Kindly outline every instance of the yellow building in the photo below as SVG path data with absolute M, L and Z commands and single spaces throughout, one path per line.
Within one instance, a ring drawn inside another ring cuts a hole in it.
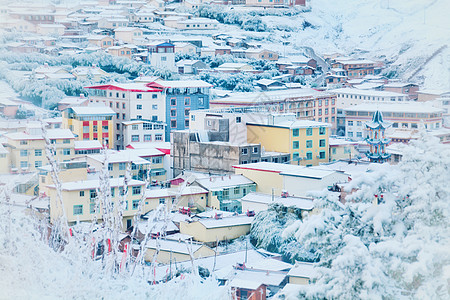
M 88 180 L 87 166 L 86 162 L 71 161 L 67 162 L 59 162 L 59 169 L 58 178 L 60 182 L 83 181 Z M 44 197 L 49 195 L 49 191 L 48 186 L 54 184 L 52 176 L 52 170 L 50 165 L 46 165 L 38 168 L 39 181 L 39 194 Z
M 5 134 L 7 141 L 8 142 L 4 145 L 9 152 L 9 163 L 7 164 L 9 171 L 13 173 L 22 172 L 32 172 L 36 171 L 38 167 L 48 164 L 45 150 L 46 145 L 41 128 L 29 128 L 24 132 L 17 132 Z M 61 161 L 69 161 L 74 155 L 74 140 L 75 138 L 71 131 L 67 129 L 49 129 L 47 132 L 47 136 L 51 144 L 50 146 L 55 148 L 54 155 L 56 160 Z
M 202 219 L 192 222 L 180 222 L 180 233 L 193 236 L 195 240 L 206 243 L 212 243 L 232 240 L 249 233 L 253 217 L 244 216 L 240 215 L 241 216 L 230 217 L 226 217 L 219 219 L 212 218 Z
M 291 164 L 295 164 L 309 166 L 319 165 L 321 163 L 329 162 L 329 128 L 331 124 L 306 120 L 289 120 L 275 123 L 271 125 L 251 123 L 247 123 L 247 142 L 259 144 L 267 151 L 287 153 L 291 154 Z
M 189 207 L 191 211 L 195 213 L 204 211 L 206 206 L 206 202 L 208 198 L 208 191 L 200 187 L 196 186 L 188 186 L 190 187 L 185 187 L 180 190 L 178 188 L 174 189 L 147 189 L 145 194 L 145 198 L 146 204 L 151 209 L 155 209 L 161 204 L 166 204 L 169 210 L 177 210 L 181 207 Z
M 109 148 L 113 148 L 114 136 L 113 117 L 115 116 L 115 112 L 111 108 L 103 106 L 94 107 L 86 106 L 80 106 L 78 107 L 73 107 L 66 109 L 63 113 L 63 127 L 72 131 L 76 137 L 76 140 L 99 140 L 101 144 L 105 144 Z
M 358 142 L 346 140 L 344 139 L 330 138 L 329 141 L 330 148 L 329 149 L 330 153 L 329 157 L 331 162 L 333 161 L 344 160 L 349 160 L 356 159 L 359 154 L 359 153 L 356 149 Z
M 1 143 L 0 145 L 0 174 L 4 174 L 9 173 L 9 154 L 8 149 L 7 151 Z
M 99 212 L 95 212 L 95 202 L 98 195 L 98 190 L 100 186 L 100 182 L 97 178 L 96 180 L 87 180 L 64 182 L 61 185 L 61 192 L 65 214 L 70 225 L 78 221 L 91 222 L 95 213 L 99 221 L 102 222 L 102 206 Z M 131 180 L 128 183 L 128 192 L 125 201 L 123 201 L 124 193 L 124 178 L 110 178 L 111 196 L 111 202 L 122 201 L 124 206 L 123 215 L 123 224 L 125 229 L 131 226 L 134 215 L 137 213 L 145 183 L 141 181 Z M 50 199 L 50 221 L 53 223 L 57 218 L 61 217 L 63 212 L 61 208 L 58 204 L 57 194 L 55 185 L 48 185 L 48 195 Z M 146 213 L 149 210 L 144 203 L 142 213 Z
M 147 177 L 147 173 L 149 173 L 149 179 L 150 183 L 155 184 L 167 180 L 166 171 L 163 167 L 163 161 L 164 153 L 156 149 L 148 149 L 146 156 L 143 158 L 139 156 L 142 151 L 138 150 L 128 149 L 121 151 L 115 151 L 113 150 L 108 153 L 108 163 L 109 161 L 108 169 L 110 173 L 110 176 L 116 178 L 125 176 L 129 164 L 130 166 L 130 173 L 133 179 L 143 180 Z M 104 155 L 100 154 L 93 154 L 81 158 L 77 158 L 77 160 L 85 160 L 92 171 L 96 171 L 97 172 L 101 170 L 104 159 Z
M 157 239 L 152 239 L 147 242 L 146 246 L 146 250 L 144 258 L 148 262 L 152 261 L 155 254 L 157 246 L 159 246 L 159 252 L 157 257 L 156 262 L 163 264 L 176 263 L 190 260 L 191 258 L 189 253 L 191 252 L 194 258 L 210 257 L 215 255 L 215 251 L 212 249 L 200 243 L 190 242 L 191 241 L 186 242 L 170 240 Z
M 315 275 L 314 264 L 310 263 L 303 262 L 299 262 L 287 273 L 288 279 L 288 283 L 292 284 L 303 285 L 308 285 L 310 282 L 311 278 Z

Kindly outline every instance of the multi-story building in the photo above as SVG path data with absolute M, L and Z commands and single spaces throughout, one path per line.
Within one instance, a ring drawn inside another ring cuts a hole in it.
M 337 123 L 336 132 L 338 135 L 343 136 L 345 131 L 345 116 L 343 112 L 345 108 L 365 103 L 380 103 L 403 102 L 411 100 L 408 95 L 395 92 L 388 91 L 370 90 L 365 90 L 353 88 L 341 88 L 331 91 L 336 94 L 337 100 Z
M 166 135 L 165 140 L 170 141 L 170 131 L 175 130 L 183 130 L 189 128 L 189 115 L 191 111 L 209 108 L 210 92 L 212 85 L 204 81 L 199 80 L 169 81 L 160 80 L 148 84 L 149 87 L 162 90 L 162 92 L 165 97 L 165 120 L 167 125 L 166 130 Z
M 126 146 L 124 140 L 122 122 L 134 119 L 142 119 L 155 121 L 165 121 L 166 116 L 165 111 L 166 104 L 164 95 L 161 88 L 157 88 L 149 87 L 147 83 L 140 82 L 138 83 L 116 83 L 112 84 L 86 87 L 90 97 L 90 101 L 94 103 L 103 103 L 111 108 L 115 113 L 113 120 L 113 125 L 116 136 L 114 139 L 114 146 L 118 149 L 122 149 Z
M 166 124 L 161 121 L 159 122 L 154 122 L 147 120 L 139 119 L 141 120 L 134 120 L 122 122 L 123 130 L 123 135 L 124 145 L 127 146 L 132 143 L 143 142 L 165 142 L 165 130 Z
M 443 110 L 421 103 L 403 102 L 405 103 L 366 103 L 345 108 L 343 112 L 345 119 L 345 136 L 350 139 L 355 140 L 363 140 L 367 135 L 364 123 L 371 120 L 374 113 L 378 110 L 383 114 L 383 119 L 392 123 L 392 129 L 404 128 L 417 129 L 420 123 L 423 123 L 426 129 L 432 130 L 441 128 L 443 120 Z
M 158 42 L 148 44 L 143 46 L 147 48 L 149 55 L 148 60 L 152 66 L 159 68 L 166 69 L 172 72 L 176 72 L 174 44 L 165 42 L 164 43 Z
M 74 134 L 77 141 L 86 140 L 97 140 L 106 147 L 112 148 L 114 144 L 114 131 L 113 120 L 115 113 L 110 107 L 102 106 L 87 106 L 81 107 L 73 107 L 66 109 L 63 113 L 63 127 L 71 130 Z
M 245 143 L 241 144 L 236 144 L 223 141 L 210 141 L 207 139 L 208 133 L 204 132 L 205 136 L 195 131 L 184 130 L 182 131 L 176 131 L 172 132 L 172 148 L 171 152 L 174 176 L 176 176 L 186 170 L 216 174 L 228 174 L 233 173 L 232 165 L 256 162 L 261 161 L 261 146 L 258 144 Z
M 353 60 L 346 58 L 340 58 L 342 59 L 337 58 L 332 64 L 332 68 L 343 68 L 346 72 L 346 76 L 350 79 L 357 78 L 361 78 L 367 75 L 374 75 L 375 62 L 370 60 Z
M 84 222 L 91 222 L 95 213 L 99 222 L 102 222 L 103 209 L 100 205 L 98 211 L 96 211 L 96 202 L 99 195 L 99 190 L 101 183 L 97 178 L 92 180 L 84 179 L 84 180 L 61 182 L 61 193 L 63 201 L 64 210 L 69 226 L 79 221 Z M 145 184 L 143 181 L 133 180 L 128 181 L 126 186 L 128 190 L 125 198 L 124 185 L 124 178 L 109 178 L 110 192 L 111 201 L 116 204 L 115 207 L 118 208 L 117 202 L 119 202 L 124 206 L 123 215 L 123 228 L 126 229 L 133 225 L 133 217 L 138 211 L 139 203 L 142 198 L 142 194 L 145 188 Z M 57 193 L 55 185 L 48 185 L 48 195 L 50 199 L 50 220 L 52 223 L 60 217 L 61 217 L 63 212 L 61 206 L 57 203 L 58 199 Z M 143 213 L 149 212 L 144 201 L 141 208 Z
M 304 120 L 283 120 L 279 121 L 274 118 L 273 122 L 263 123 L 247 123 L 247 129 L 248 143 L 253 143 L 260 144 L 267 151 L 274 151 L 278 152 L 289 153 L 291 158 L 289 163 L 309 166 L 318 165 L 329 161 L 329 140 L 328 142 L 330 124 L 326 123 Z
M 320 122 L 331 123 L 333 132 L 336 127 L 336 117 L 337 113 L 336 102 L 336 95 L 332 93 L 322 92 L 311 89 L 288 89 L 284 90 L 280 90 L 264 92 L 240 93 L 235 93 L 228 97 L 215 99 L 210 101 L 210 108 L 237 107 L 264 106 L 270 111 L 280 113 L 294 113 L 297 119 L 304 120 L 311 120 Z
M 191 110 L 204 109 L 209 107 L 209 91 L 212 85 L 201 80 L 179 81 L 170 81 L 159 80 L 150 82 L 121 83 L 86 87 L 89 92 L 91 102 L 98 103 L 102 102 L 114 110 L 116 116 L 113 121 L 116 133 L 115 146 L 118 149 L 123 149 L 126 145 L 123 134 L 123 126 L 122 122 L 133 120 L 147 120 L 158 123 L 166 122 L 164 140 L 169 142 L 171 130 L 182 130 L 189 127 L 189 114 Z
M 37 170 L 37 168 L 47 164 L 48 162 L 46 154 L 46 143 L 41 128 L 36 127 L 34 128 L 29 128 L 24 132 L 16 132 L 5 134 L 5 138 L 8 140 L 5 146 L 9 153 L 9 170 L 14 173 L 21 171 L 22 172 L 33 172 Z M 54 149 L 54 155 L 55 159 L 62 162 L 70 160 L 74 155 L 74 143 L 75 137 L 69 129 L 48 129 L 46 135 L 50 142 L 49 148 L 50 147 Z

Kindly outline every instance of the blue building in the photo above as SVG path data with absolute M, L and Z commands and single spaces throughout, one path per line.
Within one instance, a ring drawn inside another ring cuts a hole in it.
M 170 132 L 173 130 L 183 130 L 189 128 L 189 114 L 191 110 L 209 109 L 210 91 L 212 85 L 204 81 L 200 80 L 168 81 L 159 80 L 149 84 L 151 87 L 163 89 L 163 94 L 166 98 L 166 123 L 165 140 L 170 142 Z

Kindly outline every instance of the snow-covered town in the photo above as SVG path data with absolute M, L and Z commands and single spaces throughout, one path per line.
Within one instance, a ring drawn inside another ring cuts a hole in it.
M 449 1 L 358 0 L 342 1 L 312 0 L 78 0 L 0 1 L 0 299 L 265 299 L 450 299 L 450 30 Z

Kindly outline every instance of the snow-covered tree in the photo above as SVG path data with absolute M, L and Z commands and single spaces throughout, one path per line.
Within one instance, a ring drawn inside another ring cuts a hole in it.
M 337 201 L 337 197 L 328 193 L 315 202 L 316 206 L 321 208 L 319 215 L 312 215 L 294 229 L 290 228 L 288 235 L 294 236 L 303 246 L 319 255 L 320 261 L 314 283 L 302 289 L 301 296 L 310 299 L 387 299 L 395 298 L 436 299 L 448 299 L 450 295 L 448 287 L 450 259 L 450 194 L 450 150 L 448 146 L 440 144 L 437 139 L 422 132 L 421 138 L 405 148 L 402 162 L 397 166 L 381 165 L 373 171 L 353 180 L 348 188 L 358 190 L 348 197 L 345 205 Z M 383 200 L 377 205 L 373 204 L 376 195 L 383 195 Z

